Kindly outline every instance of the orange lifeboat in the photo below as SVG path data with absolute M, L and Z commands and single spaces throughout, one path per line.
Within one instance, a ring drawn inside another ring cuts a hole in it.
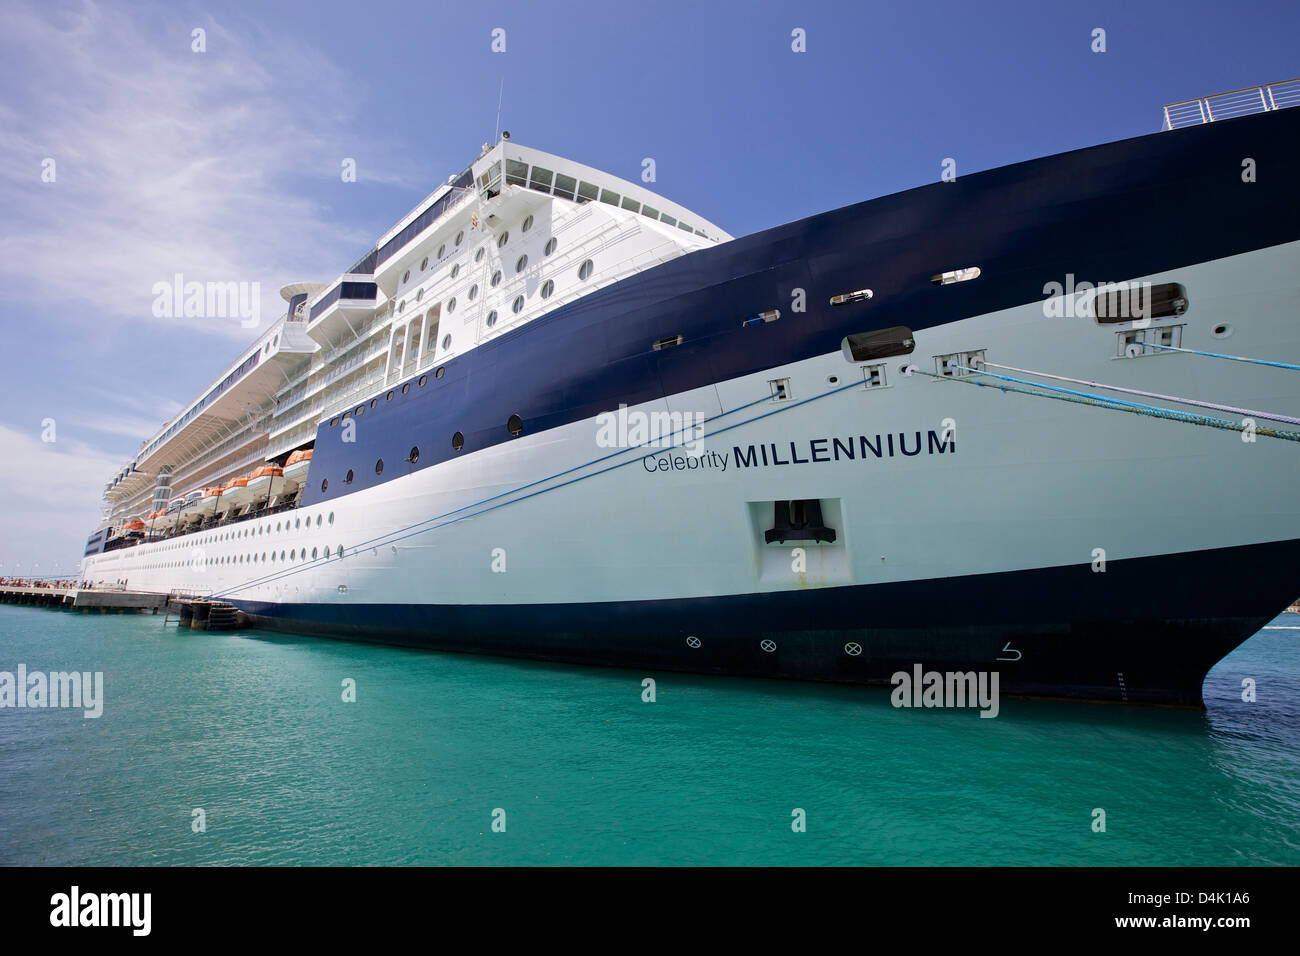
M 248 477 L 246 486 L 254 500 L 264 500 L 280 492 L 283 486 L 283 470 L 279 465 L 267 464 L 258 468 Z
M 229 481 L 223 486 L 222 495 L 222 504 L 232 507 L 239 507 L 247 503 L 252 499 L 252 495 L 248 488 L 249 476 L 240 476 Z
M 124 525 L 122 529 L 124 533 L 141 532 L 145 531 L 145 524 L 143 520 L 139 519 L 128 520 Z
M 310 466 L 313 453 L 311 449 L 302 449 L 292 452 L 286 462 L 284 469 L 284 476 L 287 483 L 296 484 L 305 481 Z

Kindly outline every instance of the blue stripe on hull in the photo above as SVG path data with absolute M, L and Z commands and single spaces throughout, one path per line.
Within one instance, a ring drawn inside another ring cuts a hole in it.
M 998 671 L 1003 694 L 1200 706 L 1203 677 L 1216 662 L 1267 623 L 1274 614 L 1260 615 L 1261 606 L 1281 612 L 1300 591 L 1300 539 L 1282 542 L 1109 562 L 1103 574 L 1083 565 L 910 582 L 674 600 L 556 605 L 287 604 L 235 601 L 260 627 L 435 649 L 614 666 L 855 683 L 887 683 L 892 674 L 920 663 L 927 669 Z M 860 655 L 845 652 L 850 642 L 862 646 Z M 762 641 L 774 642 L 775 651 L 763 650 Z
M 511 439 L 506 421 L 518 413 L 528 434 L 587 419 L 625 403 L 633 405 L 835 351 L 846 334 L 899 325 L 921 330 L 1043 299 L 1046 282 L 1125 280 L 1300 239 L 1300 217 L 1282 212 L 1295 206 L 1295 179 L 1281 173 L 1242 183 L 1240 157 L 1253 156 L 1261 169 L 1288 170 L 1300 151 L 1300 109 L 1170 131 L 1009 166 L 843 208 L 684 256 L 585 296 L 447 362 L 441 380 L 429 368 L 369 407 L 348 443 L 326 422 L 319 427 L 304 506 L 334 499 Z M 974 265 L 983 270 L 976 280 L 936 288 L 931 275 Z M 875 291 L 870 302 L 830 308 L 829 296 L 867 287 Z M 777 307 L 780 320 L 742 329 L 743 319 Z M 681 333 L 683 345 L 656 353 L 651 343 Z M 791 312 L 793 290 L 805 290 L 807 312 Z M 463 451 L 451 448 L 455 431 L 464 435 Z M 416 464 L 407 461 L 413 446 L 421 450 Z

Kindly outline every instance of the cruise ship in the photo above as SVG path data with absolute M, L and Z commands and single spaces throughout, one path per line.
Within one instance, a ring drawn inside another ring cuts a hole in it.
M 330 281 L 285 285 L 286 311 L 129 460 L 105 487 L 103 521 L 84 547 L 83 579 L 232 602 L 255 627 L 434 649 L 633 668 L 888 685 L 897 671 L 998 672 L 1002 694 L 1199 706 L 1205 673 L 1300 594 L 1300 200 L 1298 80 L 1166 106 L 1160 132 L 952 178 L 740 237 L 638 183 L 500 137 L 402 218 L 357 263 Z

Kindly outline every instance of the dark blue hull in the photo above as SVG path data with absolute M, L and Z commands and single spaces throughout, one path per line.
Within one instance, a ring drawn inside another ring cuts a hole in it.
M 633 668 L 885 685 L 893 674 L 920 664 L 928 671 L 998 671 L 1002 694 L 1201 707 L 1201 686 L 1208 669 L 1289 605 L 1300 585 L 1300 539 L 1284 542 L 1109 562 L 1105 573 L 1092 573 L 1089 564 L 901 583 L 660 601 L 522 605 L 429 605 L 273 604 L 234 600 L 258 625 L 271 629 L 432 649 Z

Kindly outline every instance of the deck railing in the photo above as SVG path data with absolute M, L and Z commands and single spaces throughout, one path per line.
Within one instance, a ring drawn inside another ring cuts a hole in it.
M 1226 92 L 1165 105 L 1163 109 L 1163 129 L 1167 130 L 1300 105 L 1300 77 L 1276 83 Z

